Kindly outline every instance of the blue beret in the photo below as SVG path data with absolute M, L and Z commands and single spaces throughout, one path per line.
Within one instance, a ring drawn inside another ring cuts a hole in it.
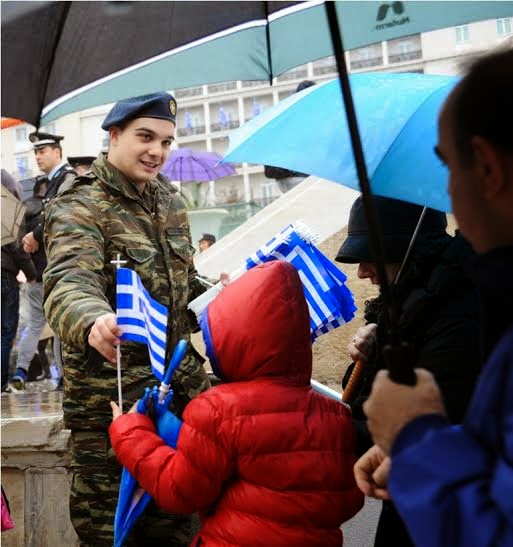
M 101 126 L 107 132 L 111 126 L 122 124 L 126 122 L 137 118 L 146 117 L 162 119 L 170 121 L 176 124 L 176 116 L 177 108 L 175 99 L 169 93 L 159 92 L 119 101 L 115 104 L 107 115 Z

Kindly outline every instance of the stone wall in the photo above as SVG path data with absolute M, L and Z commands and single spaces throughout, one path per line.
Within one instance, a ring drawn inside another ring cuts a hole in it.
M 1 542 L 3 547 L 78 547 L 78 541 L 70 520 L 68 504 L 69 498 L 69 477 L 67 467 L 70 461 L 69 446 L 70 431 L 63 429 L 62 408 L 62 394 L 57 392 L 2 395 L 1 439 L 2 443 L 1 459 L 2 469 L 1 482 L 8 497 L 15 528 L 2 533 Z

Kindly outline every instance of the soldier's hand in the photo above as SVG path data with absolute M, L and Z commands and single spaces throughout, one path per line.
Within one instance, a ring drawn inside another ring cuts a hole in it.
M 373 323 L 369 323 L 369 324 L 359 328 L 355 335 L 347 347 L 350 356 L 354 363 L 360 360 L 366 363 L 375 350 L 376 344 L 376 333 L 377 325 Z
M 108 313 L 98 317 L 92 327 L 88 337 L 88 342 L 90 346 L 94 348 L 109 361 L 116 364 L 116 348 L 120 343 L 120 337 L 122 333 L 121 328 L 117 326 L 116 315 L 113 313 Z
M 25 235 L 22 240 L 24 252 L 31 253 L 37 252 L 39 248 L 39 244 L 35 238 L 33 232 L 30 232 Z

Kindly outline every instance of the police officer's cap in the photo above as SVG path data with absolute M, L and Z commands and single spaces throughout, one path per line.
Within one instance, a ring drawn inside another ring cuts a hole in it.
M 45 146 L 52 145 L 60 145 L 60 142 L 65 138 L 62 136 L 45 133 L 36 131 L 29 134 L 29 140 L 33 145 L 35 149 Z
M 67 159 L 70 166 L 75 167 L 83 165 L 84 166 L 89 166 L 95 161 L 96 157 L 94 156 L 85 156 L 69 157 L 68 155 Z
M 177 108 L 175 99 L 169 93 L 161 92 L 118 101 L 107 115 L 101 127 L 107 132 L 111 126 L 121 125 L 131 120 L 138 118 L 145 117 L 162 119 L 170 121 L 176 124 L 176 118 Z
M 215 243 L 216 241 L 216 237 L 212 234 L 208 233 L 204 233 L 200 239 L 199 238 L 199 242 L 204 241 Z

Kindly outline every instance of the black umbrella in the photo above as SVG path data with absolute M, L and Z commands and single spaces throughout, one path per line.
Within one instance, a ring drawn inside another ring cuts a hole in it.
M 234 1 L 54 2 L 3 1 L 1 10 L 2 116 L 16 117 L 38 126 L 71 112 L 151 92 L 233 80 L 268 80 L 298 65 L 332 55 L 333 51 L 324 3 L 320 0 L 306 2 Z M 513 15 L 513 3 L 509 1 L 442 2 L 414 2 L 347 1 L 327 2 L 336 11 L 346 47 L 351 49 L 382 41 L 475 20 Z

